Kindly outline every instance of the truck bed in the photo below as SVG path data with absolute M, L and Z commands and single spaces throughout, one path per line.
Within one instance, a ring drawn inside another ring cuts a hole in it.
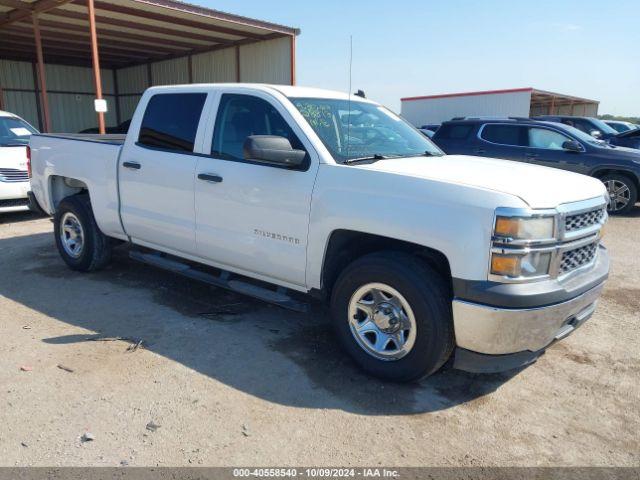
M 64 133 L 60 134 L 37 134 L 37 136 L 70 140 L 103 143 L 121 145 L 125 142 L 126 134 L 108 134 L 102 135 L 98 134 Z
M 105 234 L 118 238 L 122 237 L 124 233 L 119 218 L 119 202 L 117 176 L 119 155 L 124 143 L 125 135 L 71 134 L 34 134 L 30 139 L 32 175 L 31 188 L 41 208 L 49 214 L 53 214 L 59 201 L 64 197 L 78 193 L 84 189 L 90 192 L 93 211 L 98 225 Z

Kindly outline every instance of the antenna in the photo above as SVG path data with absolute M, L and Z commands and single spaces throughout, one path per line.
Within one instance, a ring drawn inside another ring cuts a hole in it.
M 347 139 L 347 156 L 349 155 L 350 143 L 351 108 L 351 100 L 352 78 L 353 51 L 353 35 L 350 35 L 350 41 L 349 64 L 349 75 L 348 98 L 348 116 Z

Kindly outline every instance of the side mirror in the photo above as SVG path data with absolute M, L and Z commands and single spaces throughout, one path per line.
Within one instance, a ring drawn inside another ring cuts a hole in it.
M 597 139 L 602 139 L 602 132 L 601 132 L 598 130 L 594 129 L 589 132 L 591 136 Z
M 583 151 L 582 147 L 580 143 L 576 141 L 566 141 L 562 144 L 562 148 L 567 151 L 574 152 L 581 152 Z
M 247 160 L 288 167 L 298 167 L 304 162 L 306 155 L 306 151 L 293 149 L 288 139 L 280 136 L 264 135 L 251 135 L 245 141 L 243 147 L 244 158 Z

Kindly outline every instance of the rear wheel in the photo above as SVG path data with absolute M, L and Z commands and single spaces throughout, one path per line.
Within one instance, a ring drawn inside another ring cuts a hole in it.
M 67 265 L 72 269 L 85 272 L 98 270 L 102 268 L 111 260 L 111 247 L 109 239 L 99 229 L 95 221 L 88 195 L 76 195 L 63 199 L 59 204 L 54 217 L 54 230 L 56 243 L 59 253 Z
M 611 215 L 628 213 L 633 208 L 638 198 L 638 192 L 635 184 L 632 179 L 624 175 L 616 174 L 608 174 L 601 178 L 607 189 L 610 199 L 608 206 L 608 211 Z
M 365 371 L 383 379 L 401 382 L 414 381 L 434 373 L 444 364 L 451 354 L 454 344 L 450 297 L 445 283 L 441 276 L 416 257 L 403 253 L 383 252 L 369 255 L 355 261 L 342 272 L 333 289 L 331 304 L 334 327 L 341 342 L 346 350 Z

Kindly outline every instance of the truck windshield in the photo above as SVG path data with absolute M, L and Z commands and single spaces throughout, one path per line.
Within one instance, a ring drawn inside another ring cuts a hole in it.
M 29 138 L 33 133 L 37 133 L 39 132 L 26 122 L 18 118 L 14 117 L 0 116 L 0 147 L 11 146 L 21 146 L 29 144 Z
M 345 99 L 303 98 L 290 98 L 292 102 L 314 130 L 336 161 L 344 163 L 358 159 L 377 159 L 395 157 L 424 156 L 439 156 L 444 154 L 436 145 L 402 119 L 384 107 L 375 104 Z

